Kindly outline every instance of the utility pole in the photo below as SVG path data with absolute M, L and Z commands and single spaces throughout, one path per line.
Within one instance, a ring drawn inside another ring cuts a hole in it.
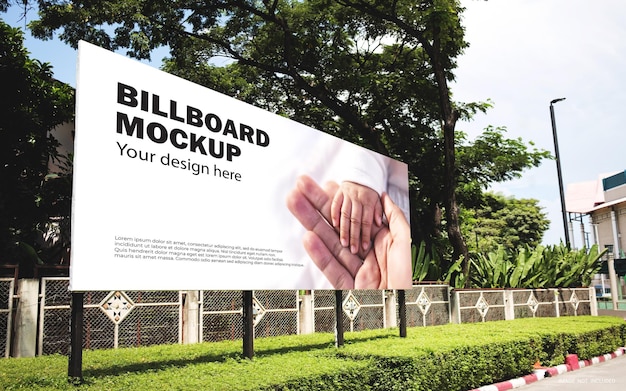
M 567 247 L 571 249 L 571 245 L 569 235 L 569 229 L 567 220 L 567 216 L 563 186 L 563 182 L 562 175 L 559 152 L 557 135 L 555 118 L 553 105 L 558 102 L 567 99 L 565 98 L 559 98 L 553 99 L 550 103 L 550 112 L 553 136 L 554 141 L 555 155 L 557 170 L 561 204 L 563 224 L 565 237 L 565 242 Z

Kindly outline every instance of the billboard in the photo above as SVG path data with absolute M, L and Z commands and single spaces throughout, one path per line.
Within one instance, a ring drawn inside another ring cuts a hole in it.
M 411 287 L 408 229 L 408 172 L 405 164 L 266 111 L 85 42 L 80 42 L 78 60 L 70 283 L 71 291 L 105 290 L 286 289 L 376 288 L 407 288 Z M 381 212 L 386 204 L 402 214 L 403 241 L 396 240 L 395 251 L 387 251 L 397 234 L 390 232 L 390 217 Z

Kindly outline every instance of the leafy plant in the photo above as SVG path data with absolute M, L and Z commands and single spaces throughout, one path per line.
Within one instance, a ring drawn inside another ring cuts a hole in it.
M 440 279 L 441 275 L 441 271 L 436 252 L 434 251 L 427 252 L 425 240 L 420 242 L 419 249 L 414 243 L 412 246 L 412 261 L 413 281 L 435 281 Z
M 533 249 L 527 246 L 519 249 L 518 252 L 506 250 L 503 246 L 486 254 L 477 254 L 471 261 L 471 285 L 475 287 L 488 288 L 523 288 L 572 287 L 589 286 L 594 275 L 599 271 L 601 265 L 599 260 L 606 251 L 598 252 L 598 246 L 594 245 L 589 249 L 571 250 L 562 243 L 558 246 L 538 246 Z
M 425 241 L 422 241 L 419 246 L 412 245 L 412 261 L 413 281 L 433 281 L 447 283 L 456 288 L 461 288 L 465 286 L 466 277 L 462 271 L 463 257 L 451 264 L 447 270 L 443 270 L 441 260 L 436 250 L 427 251 Z

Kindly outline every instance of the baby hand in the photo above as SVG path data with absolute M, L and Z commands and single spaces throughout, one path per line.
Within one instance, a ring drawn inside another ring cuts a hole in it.
M 339 229 L 340 241 L 343 247 L 350 247 L 351 253 L 356 254 L 361 250 L 365 251 L 369 250 L 371 243 L 373 224 L 379 227 L 382 225 L 382 205 L 378 193 L 374 190 L 368 187 L 352 182 L 346 181 L 341 184 L 334 197 L 331 206 L 331 213 L 332 223 L 335 229 Z

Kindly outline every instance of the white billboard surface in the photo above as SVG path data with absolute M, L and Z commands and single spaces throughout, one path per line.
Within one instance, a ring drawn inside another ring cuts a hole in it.
M 302 244 L 306 229 L 286 206 L 286 198 L 303 174 L 317 183 L 354 181 L 381 192 L 387 192 L 397 204 L 408 210 L 408 177 L 406 165 L 332 136 L 87 43 L 80 42 L 78 63 L 70 286 L 71 291 L 107 290 L 276 289 L 333 289 L 330 282 L 311 259 Z

